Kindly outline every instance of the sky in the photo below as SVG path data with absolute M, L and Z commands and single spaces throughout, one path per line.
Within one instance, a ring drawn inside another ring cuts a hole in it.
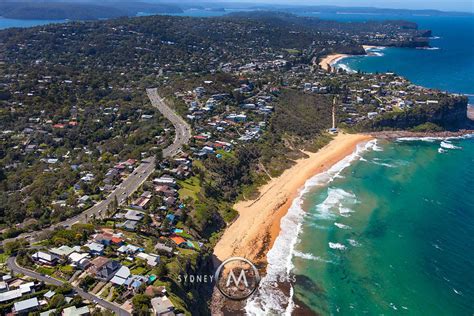
M 366 6 L 384 8 L 409 9 L 434 9 L 446 11 L 453 11 L 474 12 L 474 0 L 306 0 L 308 1 L 300 0 L 231 0 L 235 2 L 267 3 L 278 4 L 294 4 L 317 5 L 333 5 L 351 7 L 355 7 Z

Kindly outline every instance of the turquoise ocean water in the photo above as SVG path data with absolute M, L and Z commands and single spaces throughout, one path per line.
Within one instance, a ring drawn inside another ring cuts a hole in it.
M 293 300 L 302 302 L 315 312 L 322 314 L 359 315 L 403 314 L 410 315 L 473 315 L 474 308 L 474 138 L 443 140 L 432 139 L 389 142 L 380 142 L 357 155 L 354 161 L 335 178 L 311 188 L 301 197 L 301 207 L 305 212 L 299 219 L 299 235 L 294 247 L 290 267 L 298 277 L 294 289 Z M 408 78 L 417 84 L 452 92 L 468 94 L 471 100 L 474 93 L 474 17 L 401 17 L 417 22 L 421 28 L 432 29 L 434 38 L 431 42 L 432 50 L 390 48 L 375 51 L 376 56 L 346 58 L 338 64 L 350 69 L 371 72 L 393 71 Z M 368 19 L 360 16 L 343 16 L 338 18 L 346 21 Z
M 301 227 L 292 258 L 293 272 L 298 276 L 295 286 L 295 297 L 314 311 L 322 314 L 359 315 L 401 314 L 412 315 L 471 315 L 474 311 L 474 148 L 474 139 L 426 140 L 378 142 L 376 146 L 371 146 L 329 183 L 313 187 L 303 196 L 301 207 L 305 212 L 301 220 Z
M 296 281 L 289 294 L 281 291 L 265 279 L 256 297 L 247 304 L 247 311 L 257 314 L 267 313 L 288 314 L 296 310 L 294 304 L 302 303 L 313 312 L 324 315 L 474 315 L 474 138 L 448 140 L 434 139 L 417 139 L 388 142 L 371 142 L 324 174 L 309 180 L 281 223 L 282 231 L 268 255 L 268 280 L 282 279 L 277 277 L 288 273 L 296 275 Z M 421 28 L 433 29 L 432 50 L 388 48 L 374 51 L 376 56 L 353 57 L 344 59 L 338 65 L 355 71 L 374 72 L 394 71 L 420 85 L 472 96 L 474 92 L 474 17 L 464 17 L 328 15 L 310 14 L 323 18 L 351 21 L 361 21 L 371 19 L 404 19 L 417 22 Z

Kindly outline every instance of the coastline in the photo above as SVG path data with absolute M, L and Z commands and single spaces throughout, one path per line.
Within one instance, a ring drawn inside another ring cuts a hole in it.
M 319 61 L 318 65 L 323 69 L 327 71 L 331 71 L 330 70 L 335 63 L 344 58 L 350 57 L 352 55 L 344 54 L 332 54 L 324 57 Z
M 334 64 L 345 58 L 354 56 L 356 55 L 343 54 L 337 53 L 335 54 L 331 54 L 324 57 L 319 61 L 318 65 L 323 69 L 327 71 L 331 70 Z M 362 45 L 363 49 L 364 49 L 366 54 L 365 56 L 375 55 L 376 54 L 371 54 L 370 50 L 375 49 L 381 49 L 385 48 L 381 46 L 366 45 Z
M 261 266 L 267 266 L 267 253 L 272 247 L 280 232 L 280 221 L 287 213 L 298 193 L 308 179 L 327 170 L 340 161 L 354 152 L 359 143 L 371 140 L 374 136 L 363 134 L 339 134 L 327 145 L 315 153 L 306 153 L 308 157 L 297 160 L 295 164 L 278 177 L 272 179 L 261 188 L 259 197 L 253 200 L 237 202 L 234 207 L 240 215 L 233 224 L 228 227 L 215 247 L 213 252 L 217 260 L 222 261 L 232 256 L 242 256 Z

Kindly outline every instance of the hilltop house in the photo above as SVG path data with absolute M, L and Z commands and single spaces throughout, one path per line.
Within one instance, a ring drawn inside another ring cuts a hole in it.
M 111 279 L 114 275 L 117 270 L 122 266 L 117 262 L 104 257 L 99 256 L 91 261 L 91 266 L 88 270 L 88 273 L 94 276 L 100 280 L 107 281 Z
M 32 255 L 32 259 L 38 263 L 43 265 L 47 265 L 52 266 L 56 265 L 59 259 L 59 257 L 58 256 L 47 252 L 39 251 Z

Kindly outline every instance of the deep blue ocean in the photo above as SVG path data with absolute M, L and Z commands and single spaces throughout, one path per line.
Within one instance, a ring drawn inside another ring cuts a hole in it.
M 430 42 L 431 49 L 387 48 L 378 51 L 378 56 L 351 57 L 342 60 L 337 64 L 342 64 L 351 69 L 367 72 L 383 72 L 392 71 L 404 76 L 415 83 L 426 87 L 435 88 L 455 93 L 467 94 L 473 103 L 474 90 L 474 16 L 468 17 L 400 16 L 370 16 L 370 19 L 405 19 L 418 23 L 420 29 L 430 29 L 433 33 L 433 38 Z M 339 15 L 335 17 L 339 20 L 349 21 L 366 20 L 366 16 Z

